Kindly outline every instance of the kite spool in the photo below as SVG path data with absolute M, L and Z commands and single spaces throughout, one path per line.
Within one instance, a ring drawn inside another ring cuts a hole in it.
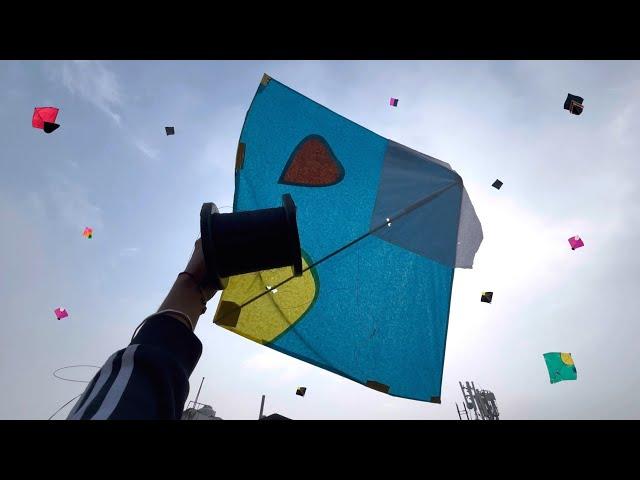
M 220 213 L 215 203 L 203 203 L 201 211 L 201 235 L 203 252 L 207 269 L 208 279 L 215 288 L 222 290 L 227 286 L 229 276 L 288 266 L 292 267 L 294 277 L 302 275 L 302 259 L 296 217 L 296 207 L 291 196 L 285 193 L 282 198 L 283 207 L 233 213 Z

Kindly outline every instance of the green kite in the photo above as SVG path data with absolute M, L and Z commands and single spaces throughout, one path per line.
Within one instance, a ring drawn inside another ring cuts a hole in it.
M 548 370 L 551 384 L 566 380 L 577 380 L 577 371 L 570 353 L 552 352 L 543 354 Z

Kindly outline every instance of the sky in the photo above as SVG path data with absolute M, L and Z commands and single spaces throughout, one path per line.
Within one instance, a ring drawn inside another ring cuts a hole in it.
M 115 351 L 126 346 L 140 321 L 156 310 L 189 257 L 198 234 L 200 204 L 213 201 L 228 213 L 233 202 L 235 153 L 244 118 L 263 72 L 378 134 L 446 162 L 461 175 L 485 233 L 472 269 L 455 270 L 440 405 L 388 396 L 230 333 L 212 323 L 219 293 L 195 329 L 203 344 L 203 354 L 191 378 L 190 401 L 205 377 L 199 401 L 210 405 L 222 419 L 257 419 L 262 394 L 266 395 L 265 414 L 277 412 L 294 419 L 458 419 L 455 403 L 463 399 L 457 382 L 470 381 L 495 393 L 502 419 L 640 419 L 640 391 L 638 303 L 640 259 L 634 248 L 640 243 L 640 63 L 615 61 L 0 61 L 0 300 L 4 313 L 0 329 L 0 419 L 47 419 L 63 404 L 83 391 L 83 384 L 54 379 L 52 371 L 71 364 L 100 365 Z M 551 351 L 572 352 L 579 379 L 551 385 L 542 354 Z M 30 126 L 34 106 L 58 106 L 60 128 L 49 136 Z M 584 97 L 584 114 L 575 117 L 562 108 L 568 92 Z M 85 367 L 64 371 L 68 378 L 88 381 L 96 370 Z M 580 234 L 586 246 L 573 252 L 566 239 Z M 492 305 L 479 302 L 481 291 L 494 291 Z M 52 311 L 62 305 L 70 317 L 58 322 Z M 86 225 L 95 229 L 91 241 L 81 237 Z M 307 386 L 305 398 L 294 395 L 298 386 Z M 164 126 L 175 126 L 175 136 L 165 136 Z M 505 183 L 499 191 L 490 186 L 496 178 Z M 398 108 L 389 107 L 389 97 L 399 98 Z M 73 402 L 55 417 L 64 419 Z

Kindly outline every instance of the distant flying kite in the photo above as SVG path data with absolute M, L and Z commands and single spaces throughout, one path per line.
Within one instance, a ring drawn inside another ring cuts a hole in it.
M 296 395 L 304 397 L 304 396 L 306 392 L 306 387 L 299 387 L 296 391 Z
M 88 227 L 87 226 L 84 230 L 83 235 L 85 238 L 90 239 L 92 238 L 93 232 L 92 228 Z
M 551 384 L 567 380 L 577 380 L 577 371 L 570 353 L 552 352 L 543 354 L 549 374 Z
M 50 133 L 56 130 L 60 125 L 55 123 L 55 121 L 59 111 L 59 109 L 55 107 L 36 107 L 33 114 L 32 121 L 32 125 L 34 128 L 43 129 L 46 134 Z
M 482 292 L 481 297 L 481 302 L 487 303 L 491 303 L 492 301 L 493 292 Z
M 175 131 L 174 127 L 165 127 L 166 134 L 167 136 L 176 134 L 175 133 Z
M 54 312 L 58 320 L 60 320 L 69 316 L 65 308 L 59 307 L 54 310 Z
M 496 179 L 492 186 L 497 189 L 500 189 L 503 184 L 504 183 L 497 179 Z
M 564 104 L 564 109 L 575 115 L 580 115 L 584 108 L 582 104 L 584 100 L 583 98 L 572 94 L 568 94 L 567 98 Z
M 579 248 L 584 246 L 583 240 L 577 235 L 576 236 L 570 237 L 568 240 L 570 244 L 572 250 Z
M 440 399 L 451 295 L 455 268 L 471 268 L 482 239 L 482 229 L 461 178 L 449 164 L 382 137 L 265 75 L 250 105 L 239 140 L 235 166 L 234 213 L 272 207 L 287 192 L 295 201 L 304 275 L 292 278 L 290 267 L 232 276 L 222 295 L 214 320 L 219 327 L 389 395 L 437 403 Z M 278 292 L 268 293 L 268 286 L 277 286 Z
M 394 98 L 390 98 L 390 105 L 396 107 L 397 107 L 398 103 L 398 99 Z

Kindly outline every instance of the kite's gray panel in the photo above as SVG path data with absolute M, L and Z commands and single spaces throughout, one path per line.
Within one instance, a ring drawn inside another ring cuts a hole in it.
M 482 227 L 460 177 L 447 163 L 416 151 L 389 140 L 382 169 L 380 182 L 370 228 L 376 228 L 390 218 L 391 226 L 374 232 L 376 236 L 418 254 L 452 267 L 471 268 L 477 251 L 483 239 Z M 394 221 L 394 217 L 402 214 L 409 209 L 415 210 Z
M 373 229 L 391 219 L 391 225 L 375 232 L 374 235 L 389 242 L 453 268 L 456 262 L 458 231 L 463 186 L 461 178 L 445 163 L 396 143 L 389 141 L 383 164 L 376 202 L 370 226 Z M 409 210 L 412 211 L 396 220 L 393 219 Z
M 458 231 L 458 241 L 455 266 L 459 268 L 472 268 L 475 255 L 483 239 L 483 234 L 482 227 L 467 193 L 466 189 L 463 187 L 459 226 Z

